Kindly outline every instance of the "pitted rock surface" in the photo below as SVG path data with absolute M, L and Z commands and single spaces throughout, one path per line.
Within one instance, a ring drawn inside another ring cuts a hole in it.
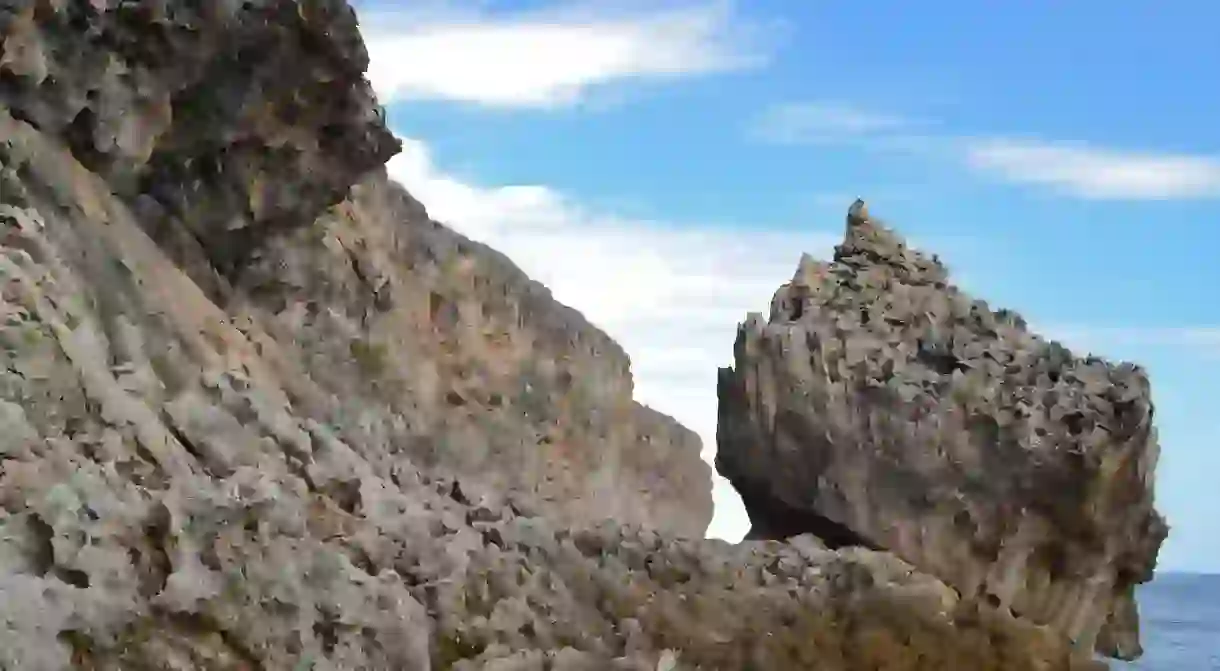
M 279 229 L 307 226 L 321 210 L 344 199 L 352 182 L 400 151 L 364 76 L 369 60 L 353 11 L 344 0 L 221 0 L 202 2 L 103 0 L 5 0 L 0 3 L 0 102 L 15 117 L 66 143 L 79 161 L 109 183 L 116 194 L 157 215 L 144 218 L 149 230 L 213 297 L 223 296 L 227 278 L 237 272 L 266 236 Z
M 974 607 L 937 579 L 888 554 L 859 549 L 830 550 L 806 536 L 789 543 L 683 540 L 656 529 L 610 522 L 585 526 L 557 523 L 552 504 L 412 462 L 409 448 L 379 415 L 313 416 L 329 392 L 312 381 L 293 346 L 284 347 L 255 321 L 234 319 L 214 304 L 144 233 L 109 185 L 31 127 L 0 112 L 0 320 L 0 669 L 17 670 L 481 669 L 678 671 L 689 669 L 969 669 L 1065 671 L 1075 667 L 1057 632 Z
M 978 605 L 891 554 L 855 548 L 832 550 L 811 537 L 735 545 L 699 539 L 711 516 L 710 481 L 694 433 L 632 400 L 629 360 L 617 345 L 500 255 L 439 225 L 378 167 L 397 147 L 361 74 L 366 60 L 354 15 L 341 0 L 153 1 L 0 0 L 0 670 L 461 670 L 912 669 L 1046 670 L 1078 668 L 1058 631 Z
M 558 502 L 556 509 L 571 518 L 610 517 L 701 537 L 712 516 L 710 468 L 700 457 L 700 439 L 675 421 L 633 402 L 628 358 L 619 346 L 502 256 L 431 221 L 422 205 L 386 179 L 381 164 L 400 149 L 363 75 L 369 61 L 354 12 L 343 0 L 260 0 L 256 2 L 109 2 L 55 3 L 10 0 L 0 6 L 0 106 L 71 149 L 73 156 L 123 201 L 147 234 L 236 324 L 259 323 L 320 391 L 302 390 L 300 403 L 347 430 L 386 433 L 421 463 L 443 465 Z
M 429 219 L 424 206 L 379 173 L 356 185 L 349 200 L 321 216 L 312 227 L 269 241 L 259 259 L 245 268 L 231 304 L 240 321 L 262 324 L 289 359 L 300 362 L 324 393 L 311 395 L 312 411 L 354 431 L 377 424 L 415 462 L 480 477 L 499 488 L 523 492 L 552 505 L 554 516 L 571 521 L 610 518 L 701 538 L 712 517 L 711 468 L 702 459 L 700 438 L 671 418 L 633 401 L 630 361 L 620 346 L 576 311 L 555 301 L 545 287 L 525 275 L 508 258 Z
M 950 584 L 965 597 L 1058 630 L 1086 656 L 1095 646 L 1102 654 L 1129 659 L 1141 654 L 1133 586 L 1150 579 L 1167 526 L 1154 507 L 1153 479 L 1158 453 L 1149 382 L 1141 367 L 1080 356 L 1029 331 L 1017 313 L 993 309 L 953 287 L 940 260 L 917 251 L 872 217 L 859 200 L 848 215 L 846 236 L 830 264 L 803 255 L 793 280 L 777 291 L 767 320 L 754 313 L 739 328 L 733 368 L 721 369 L 717 467 L 743 495 L 753 526 L 750 538 L 782 538 L 807 531 L 835 546 L 852 545 L 889 550 Z

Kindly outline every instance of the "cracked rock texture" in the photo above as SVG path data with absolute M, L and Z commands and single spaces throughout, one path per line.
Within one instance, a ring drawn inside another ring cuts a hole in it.
M 399 418 L 380 406 L 330 415 L 344 390 L 315 380 L 330 364 L 309 368 L 309 341 L 276 340 L 275 315 L 225 313 L 142 230 L 123 201 L 52 139 L 0 110 L 0 408 L 0 669 L 27 671 L 70 669 L 386 669 L 624 670 L 759 669 L 1064 670 L 1075 667 L 1056 632 L 962 600 L 945 584 L 889 554 L 858 548 L 828 550 L 813 538 L 737 544 L 682 538 L 646 525 L 565 523 L 556 503 L 502 486 L 507 473 L 464 479 L 415 459 L 414 438 L 396 432 Z M 655 415 L 642 423 L 657 445 L 673 439 L 669 420 Z M 344 217 L 361 197 L 359 187 L 351 202 L 322 217 Z M 379 378 L 352 376 L 374 387 L 351 392 L 375 397 Z M 640 457 L 623 460 L 623 470 L 648 468 Z M 393 366 L 437 365 L 421 358 Z
M 831 264 L 803 256 L 793 280 L 776 292 L 768 320 L 754 313 L 739 328 L 734 367 L 720 370 L 717 468 L 741 492 L 752 521 L 751 538 L 774 539 L 811 531 L 833 545 L 855 545 L 888 550 L 951 585 L 963 597 L 1058 631 L 1084 657 L 1093 651 L 1128 660 L 1141 654 L 1133 587 L 1152 578 L 1157 552 L 1168 531 L 1153 502 L 1153 477 L 1158 454 L 1149 381 L 1140 367 L 1081 357 L 1028 331 L 1022 318 L 1007 310 L 995 311 L 952 286 L 940 261 L 911 249 L 857 202 L 848 215 L 846 235 Z
M 628 358 L 619 345 L 573 310 L 554 301 L 546 288 L 527 277 L 503 255 L 431 221 L 420 203 L 379 173 L 354 186 L 350 199 L 322 215 L 312 227 L 270 240 L 243 271 L 230 305 L 241 321 L 262 324 L 285 357 L 303 365 L 323 394 L 301 394 L 301 407 L 349 428 L 377 423 L 415 463 L 478 476 L 497 488 L 526 492 L 545 503 L 554 502 L 554 514 L 568 520 L 612 518 L 701 538 L 712 516 L 711 469 L 701 458 L 699 437 L 670 418 L 633 401 Z
M 117 195 L 157 210 L 157 216 L 142 219 L 151 234 L 215 298 L 222 294 L 225 276 L 234 273 L 262 238 L 277 230 L 308 224 L 321 208 L 342 200 L 354 177 L 381 165 L 399 149 L 363 76 L 369 62 L 354 13 L 344 0 L 217 0 L 213 2 L 103 0 L 0 0 L 0 101 L 14 115 L 66 144 L 82 164 L 106 180 Z
M 891 554 L 862 548 L 829 549 L 811 536 L 730 545 L 700 538 L 711 516 L 710 479 L 696 436 L 669 418 L 632 401 L 628 358 L 617 345 L 495 252 L 439 225 L 379 167 L 397 147 L 362 76 L 366 58 L 352 10 L 339 0 L 146 0 L 0 0 L 0 670 L 468 670 L 893 669 L 1064 670 L 1078 667 L 1058 631 L 970 600 Z
M 522 273 L 504 256 L 430 221 L 423 206 L 386 179 L 380 166 L 399 149 L 363 76 L 368 60 L 353 10 L 342 0 L 230 2 L 0 2 L 0 101 L 13 117 L 60 141 L 127 206 L 137 223 L 235 325 L 261 325 L 277 357 L 292 360 L 302 380 L 286 390 L 303 409 L 345 430 L 385 433 L 418 463 L 491 476 L 495 483 L 562 502 L 566 517 L 611 517 L 701 537 L 712 516 L 710 469 L 700 457 L 700 439 L 672 420 L 633 401 L 628 358 L 617 344 Z

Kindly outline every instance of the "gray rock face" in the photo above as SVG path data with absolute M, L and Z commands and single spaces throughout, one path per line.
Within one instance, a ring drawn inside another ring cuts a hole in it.
M 257 259 L 244 269 L 229 309 L 266 328 L 287 358 L 299 362 L 322 391 L 311 412 L 348 427 L 376 420 L 402 447 L 402 455 L 422 465 L 479 477 L 500 489 L 527 493 L 553 506 L 554 515 L 570 521 L 612 518 L 690 537 L 701 537 L 712 517 L 711 468 L 700 458 L 701 440 L 671 418 L 634 402 L 629 358 L 619 345 L 574 310 L 555 301 L 547 289 L 524 274 L 506 257 L 431 220 L 424 207 L 378 172 L 355 186 L 348 201 L 322 215 L 312 227 L 269 241 Z
M 320 0 L 228 1 L 0 0 L 0 671 L 333 669 L 410 670 L 913 669 L 1068 670 L 1074 666 L 1057 630 L 986 611 L 888 552 L 826 548 L 811 538 L 737 545 L 698 539 L 710 517 L 710 484 L 695 436 L 669 418 L 632 401 L 628 358 L 615 344 L 495 252 L 451 233 L 375 167 L 396 148 L 362 79 L 363 49 L 348 5 Z
M 305 345 L 277 339 L 248 314 L 232 316 L 213 303 L 140 228 L 123 201 L 51 139 L 0 111 L 0 294 L 0 623 L 0 667 L 3 671 L 332 669 L 401 670 L 549 669 L 642 671 L 699 669 L 969 669 L 1069 671 L 1071 658 L 1053 630 L 981 612 L 940 581 L 887 554 L 858 549 L 831 551 L 804 537 L 791 544 L 678 540 L 652 529 L 609 523 L 571 528 L 556 519 L 556 506 L 413 462 L 410 445 L 384 406 L 328 416 L 337 388 L 314 380 L 326 366 L 310 367 Z M 666 419 L 652 415 L 637 434 L 665 441 Z
M 67 143 L 76 158 L 126 199 L 144 198 L 143 210 L 155 209 L 160 216 L 149 222 L 149 232 L 191 270 L 196 280 L 215 297 L 223 291 L 224 278 L 236 272 L 265 237 L 277 230 L 308 225 L 319 211 L 344 199 L 352 182 L 399 151 L 363 74 L 369 62 L 354 13 L 344 0 L 273 0 L 200 2 L 92 0 L 6 0 L 0 4 L 0 102 L 12 115 Z
M 1005 310 L 994 311 L 951 286 L 943 264 L 909 248 L 857 203 L 848 216 L 846 237 L 829 264 L 804 256 L 792 281 L 776 292 L 767 321 L 755 313 L 739 328 L 733 368 L 721 370 L 717 468 L 742 494 L 754 525 L 751 538 L 781 538 L 812 531 L 833 546 L 858 545 L 888 550 L 952 585 L 963 597 L 1057 630 L 1085 655 L 1095 647 L 1103 654 L 1128 659 L 1140 655 L 1133 585 L 1149 580 L 1167 527 L 1153 506 L 1153 479 L 1158 453 L 1148 378 L 1139 367 L 1080 357 L 1028 331 L 1020 316 Z
M 343 1 L 36 3 L 0 3 L 0 106 L 68 147 L 75 158 L 126 204 L 147 234 L 231 317 L 264 325 L 324 392 L 311 397 L 319 417 L 396 436 L 413 458 L 460 472 L 492 473 L 496 483 L 557 501 L 571 517 L 606 516 L 700 537 L 712 517 L 710 469 L 699 457 L 701 443 L 691 431 L 633 402 L 628 357 L 617 344 L 495 252 L 430 220 L 424 208 L 386 179 L 381 165 L 399 149 L 363 76 L 369 60 L 352 9 Z

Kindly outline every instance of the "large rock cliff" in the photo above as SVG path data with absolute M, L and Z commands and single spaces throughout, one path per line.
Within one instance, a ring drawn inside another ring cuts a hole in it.
M 574 310 L 556 302 L 545 287 L 527 277 L 508 258 L 429 219 L 423 206 L 379 172 L 356 184 L 349 199 L 324 214 L 308 228 L 269 241 L 243 269 L 229 311 L 241 321 L 261 324 L 286 357 L 302 366 L 322 394 L 301 395 L 301 406 L 347 430 L 386 432 L 415 463 L 476 476 L 501 489 L 528 492 L 544 503 L 554 503 L 554 515 L 567 521 L 611 518 L 701 538 L 712 516 L 710 468 L 700 457 L 700 438 L 670 418 L 633 401 L 629 360 L 621 347 Z
M 563 503 L 564 515 L 618 518 L 700 537 L 711 518 L 710 468 L 701 459 L 699 438 L 667 417 L 633 402 L 628 356 L 612 340 L 519 271 L 506 257 L 430 221 L 423 207 L 385 178 L 381 165 L 399 149 L 362 75 L 369 61 L 351 8 L 341 0 L 291 2 L 20 3 L 4 10 L 0 99 L 13 116 L 58 139 L 129 208 L 138 224 L 234 323 L 258 323 L 310 383 L 288 389 L 309 411 L 338 425 L 388 433 L 421 463 L 490 476 L 500 486 L 519 488 Z
M 0 0 L 0 669 L 505 669 L 940 669 L 1067 670 L 1073 662 L 1058 630 L 986 610 L 893 555 L 860 548 L 829 550 L 811 538 L 735 545 L 698 539 L 710 516 L 710 483 L 695 436 L 665 416 L 633 403 L 627 357 L 615 344 L 497 254 L 436 224 L 379 166 L 397 147 L 361 74 L 367 62 L 354 15 L 342 0 Z
M 953 287 L 940 260 L 918 253 L 869 215 L 859 200 L 848 215 L 846 236 L 830 264 L 803 257 L 794 279 L 775 294 L 768 321 L 754 314 L 739 329 L 733 369 L 721 369 L 717 467 L 742 494 L 754 526 L 749 537 L 767 539 L 812 532 L 835 545 L 856 545 L 888 550 L 952 585 L 964 597 L 1058 630 L 1086 655 L 1093 650 L 1127 659 L 1140 655 L 1133 586 L 1151 579 L 1157 552 L 1168 528 L 1153 506 L 1153 477 L 1158 454 L 1149 382 L 1141 368 L 1074 356 L 1062 346 L 1031 333 L 1017 314 L 993 309 Z

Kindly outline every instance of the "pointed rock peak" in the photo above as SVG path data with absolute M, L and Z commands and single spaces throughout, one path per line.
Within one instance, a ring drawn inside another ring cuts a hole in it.
M 847 224 L 844 242 L 836 248 L 835 261 L 859 269 L 874 267 L 887 267 L 905 281 L 934 283 L 946 281 L 947 271 L 937 258 L 927 256 L 909 247 L 903 237 L 886 227 L 880 222 L 870 216 L 865 200 L 858 198 L 849 208 L 846 219 Z
M 848 210 L 847 221 L 849 227 L 856 225 L 860 225 L 868 222 L 869 216 L 867 206 L 863 199 L 857 198 Z
M 868 250 L 883 257 L 896 253 L 901 253 L 906 247 L 904 239 L 871 218 L 865 200 L 857 198 L 849 208 L 846 219 L 847 224 L 845 245 Z
M 802 253 L 797 269 L 792 279 L 792 284 L 807 286 L 812 286 L 819 283 L 821 279 L 828 270 L 828 264 L 817 260 L 807 253 Z

